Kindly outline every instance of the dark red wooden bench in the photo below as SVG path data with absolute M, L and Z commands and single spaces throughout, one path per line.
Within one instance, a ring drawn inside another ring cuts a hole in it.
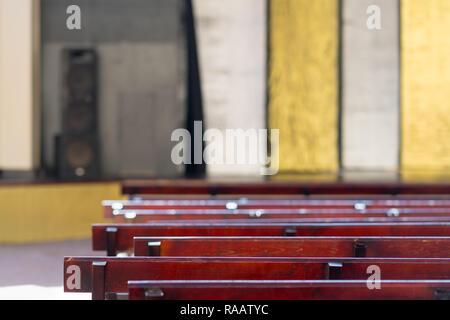
M 200 180 L 136 180 L 122 182 L 122 192 L 130 195 L 130 201 L 103 201 L 105 217 L 114 219 L 117 224 L 98 224 L 92 226 L 93 250 L 106 250 L 108 257 L 64 257 L 64 291 L 69 292 L 92 292 L 94 299 L 112 298 L 118 294 L 130 295 L 132 299 L 419 299 L 449 299 L 450 284 L 450 184 L 404 183 L 353 183 L 341 182 L 321 183 L 269 181 L 248 182 Z M 375 266 L 381 269 L 381 289 L 370 289 L 367 282 L 371 277 L 370 269 Z M 131 253 L 134 248 L 136 257 L 111 257 L 124 250 Z
M 106 293 L 128 293 L 127 284 L 130 280 L 268 280 L 367 280 L 371 274 L 368 270 L 369 266 L 378 266 L 381 271 L 380 277 L 384 280 L 399 280 L 403 279 L 418 280 L 439 280 L 450 279 L 450 259 L 390 258 L 282 258 L 275 257 L 269 258 L 255 257 L 251 258 L 221 257 L 132 257 L 128 258 L 110 257 L 64 257 L 64 292 L 93 292 L 93 299 L 105 299 Z
M 363 211 L 347 209 L 242 209 L 233 211 L 217 209 L 204 210 L 188 209 L 144 209 L 114 210 L 113 215 L 115 223 L 131 222 L 136 223 L 142 223 L 159 220 L 210 220 L 241 219 L 258 219 L 262 220 L 269 219 L 307 219 L 314 218 L 318 219 L 337 218 L 381 218 L 385 217 L 418 218 L 434 218 L 439 217 L 450 218 L 450 208 L 404 208 L 400 209 L 394 208 L 384 209 L 368 209 Z
M 430 222 L 364 223 L 286 223 L 261 223 L 257 221 L 250 223 L 233 223 L 219 222 L 177 221 L 165 222 L 161 221 L 148 224 L 96 224 L 92 226 L 93 250 L 106 250 L 108 255 L 115 255 L 117 251 L 130 251 L 133 247 L 133 237 L 142 236 L 258 236 L 373 236 L 450 236 L 450 222 Z
M 262 281 L 254 280 L 155 280 L 151 281 L 128 281 L 129 299 L 134 300 L 157 300 L 161 299 L 170 300 L 388 300 L 450 300 L 450 280 L 383 280 L 379 281 L 380 289 L 368 289 L 367 281 L 361 280 L 275 280 L 266 280 Z M 237 314 L 231 303 L 219 311 L 214 312 L 227 315 Z M 260 315 L 267 314 L 269 310 L 262 309 L 257 311 L 253 309 L 253 315 L 256 311 Z M 240 308 L 236 310 L 242 312 Z
M 104 216 L 108 218 L 112 218 L 114 210 L 129 209 L 162 209 L 173 210 L 190 209 L 205 210 L 220 209 L 225 210 L 248 209 L 344 209 L 353 210 L 397 208 L 450 208 L 450 198 L 441 198 L 417 199 L 411 198 L 405 199 L 396 197 L 388 199 L 374 199 L 370 200 L 366 199 L 355 200 L 345 199 L 283 199 L 239 199 L 235 200 L 213 199 L 188 199 L 182 200 L 178 199 L 166 200 L 106 200 L 102 202 L 104 209 Z
M 251 182 L 194 180 L 127 180 L 122 182 L 122 193 L 131 195 L 144 194 L 160 195 L 165 194 L 193 194 L 216 195 L 296 195 L 335 195 L 339 194 L 344 195 L 356 194 L 361 195 L 404 195 L 408 194 L 423 195 L 435 195 L 442 194 L 446 195 L 450 194 L 450 184 L 446 183 L 415 183 L 393 182 L 328 182 L 322 183 L 316 182 L 286 181 L 274 181 L 268 180 Z
M 415 258 L 450 258 L 450 237 L 134 237 L 134 256 L 204 256 L 255 257 L 393 257 L 404 258 L 408 257 Z

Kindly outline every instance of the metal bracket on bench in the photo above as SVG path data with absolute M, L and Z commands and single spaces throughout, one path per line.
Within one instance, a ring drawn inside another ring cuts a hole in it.
M 334 280 L 341 279 L 343 263 L 330 262 L 327 265 L 327 276 L 329 280 Z
M 296 236 L 296 228 L 292 227 L 287 227 L 286 229 L 285 227 L 284 234 L 286 236 Z
M 157 288 L 153 288 L 151 289 L 147 289 L 145 292 L 145 297 L 156 298 L 160 298 L 164 296 L 164 292 L 161 289 Z
M 233 201 L 228 201 L 230 202 L 227 202 L 225 206 L 226 208 L 226 209 L 230 210 L 234 210 L 238 209 L 238 203 Z
M 354 257 L 366 257 L 366 244 L 362 242 L 357 241 L 354 245 Z
M 249 217 L 252 218 L 260 218 L 263 214 L 264 213 L 260 210 L 255 210 L 257 211 L 252 211 L 249 213 Z
M 363 211 L 366 210 L 367 205 L 365 203 L 361 202 L 358 202 L 354 204 L 354 209 L 359 211 Z
M 106 300 L 129 300 L 129 298 L 128 293 L 106 293 Z
M 155 241 L 157 242 L 149 242 L 147 243 L 148 247 L 148 256 L 160 256 L 161 254 L 161 242 L 159 241 Z
M 106 293 L 105 295 L 105 299 L 108 300 L 129 300 L 129 298 L 128 293 Z
M 448 289 L 436 289 L 434 293 L 436 300 L 450 300 L 450 290 Z
M 106 242 L 107 256 L 115 256 L 116 254 L 116 237 L 118 229 L 115 227 L 107 227 L 106 230 Z
M 106 296 L 105 291 L 105 271 L 107 263 L 106 261 L 94 261 L 92 264 L 91 278 L 92 296 L 92 300 L 105 300 Z
M 400 215 L 400 210 L 396 208 L 391 208 L 387 211 L 386 215 L 389 217 L 399 217 Z

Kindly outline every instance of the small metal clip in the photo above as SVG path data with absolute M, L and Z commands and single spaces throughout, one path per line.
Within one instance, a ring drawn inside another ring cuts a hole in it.
M 116 203 L 112 203 L 111 208 L 115 210 L 119 210 L 123 209 L 123 204 L 119 202 L 114 202 Z
M 125 218 L 128 219 L 135 219 L 137 215 L 135 211 L 126 211 L 125 214 Z
M 108 300 L 129 300 L 128 293 L 106 293 L 105 299 Z
M 160 289 L 156 288 L 151 288 L 153 289 L 147 289 L 145 293 L 145 294 L 146 297 L 150 297 L 155 298 L 162 297 L 164 296 L 164 292 Z
M 234 210 L 238 208 L 238 204 L 235 202 L 227 202 L 226 205 L 226 209 L 230 210 Z
M 255 210 L 257 211 L 253 211 L 249 213 L 249 217 L 252 218 L 260 218 L 262 215 L 263 214 L 261 210 Z
M 116 300 L 129 300 L 129 298 L 128 293 L 116 293 Z
M 286 229 L 285 227 L 284 235 L 287 236 L 295 236 L 296 234 L 296 228 L 291 227 L 287 227 Z
M 400 215 L 400 210 L 396 208 L 392 208 L 387 211 L 387 216 L 390 217 L 399 217 Z
M 354 209 L 357 210 L 361 211 L 366 209 L 366 204 L 364 203 L 359 202 L 354 204 Z

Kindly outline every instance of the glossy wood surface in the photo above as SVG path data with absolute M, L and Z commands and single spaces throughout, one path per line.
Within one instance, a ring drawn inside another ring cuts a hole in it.
M 429 280 L 416 281 L 400 280 L 380 280 L 380 289 L 368 289 L 367 281 L 323 280 L 312 281 L 296 280 L 255 281 L 247 280 L 197 281 L 193 280 L 175 281 L 156 281 L 128 281 L 129 295 L 130 300 L 157 300 L 161 299 L 170 300 L 425 300 L 448 299 L 450 291 L 450 280 L 433 281 Z M 269 310 L 261 310 L 266 312 Z
M 450 258 L 450 237 L 135 237 L 134 242 L 134 256 L 149 256 L 153 255 L 166 256 L 205 256 L 254 257 L 392 257 L 405 258 L 409 257 L 424 258 Z
M 450 208 L 386 208 L 384 209 L 370 209 L 362 210 L 340 209 L 253 209 L 225 210 L 215 209 L 207 210 L 185 209 L 156 209 L 114 210 L 113 215 L 115 222 L 120 223 L 142 223 L 160 220 L 210 220 L 253 219 L 257 220 L 276 219 L 324 219 L 351 218 L 355 219 L 368 218 L 398 217 L 405 218 L 423 218 L 450 217 Z
M 64 257 L 64 292 L 90 292 L 98 283 L 93 277 L 94 271 L 91 266 L 104 264 L 104 273 L 99 277 L 105 292 L 127 292 L 127 282 L 131 280 L 276 280 L 324 280 L 328 279 L 355 280 L 367 280 L 370 275 L 367 271 L 368 266 L 377 265 L 381 271 L 381 279 L 388 280 L 413 279 L 417 280 L 450 279 L 450 259 L 396 258 L 326 258 L 274 257 L 268 258 L 252 257 L 129 257 Z M 69 287 L 73 268 L 80 268 L 80 288 Z
M 315 183 L 296 181 L 285 182 L 283 181 L 269 181 L 269 180 L 249 182 L 241 181 L 219 181 L 197 180 L 126 180 L 122 182 L 122 193 L 127 194 L 202 194 L 217 195 L 221 194 L 225 195 L 242 194 L 301 195 L 326 194 L 328 195 L 345 194 L 383 194 L 394 195 L 417 194 L 450 194 L 450 184 L 446 183 L 413 183 L 391 182 L 337 182 Z
M 450 222 L 412 222 L 382 223 L 292 223 L 261 223 L 257 221 L 250 223 L 202 222 L 188 221 L 177 222 L 179 221 L 162 222 L 158 221 L 150 224 L 96 224 L 92 226 L 93 244 L 93 250 L 108 250 L 110 255 L 118 251 L 125 251 L 133 249 L 133 237 L 140 236 L 256 236 L 380 236 L 450 236 Z
M 129 209 L 156 209 L 179 210 L 186 209 L 209 210 L 217 209 L 225 210 L 248 209 L 345 209 L 358 211 L 357 208 L 371 209 L 384 208 L 450 208 L 450 197 L 421 199 L 394 197 L 380 199 L 280 199 L 218 199 L 169 199 L 137 200 L 108 200 L 102 201 L 105 217 L 112 217 L 114 210 Z
M 104 216 L 117 223 L 92 225 L 93 250 L 106 250 L 107 257 L 64 257 L 64 292 L 92 292 L 93 299 L 100 300 L 112 297 L 117 293 L 128 293 L 131 299 L 267 299 L 449 299 L 450 279 L 450 183 L 350 183 L 334 182 L 316 183 L 269 181 L 153 180 L 123 181 L 122 191 L 130 196 L 130 200 L 123 201 L 109 200 L 103 201 Z M 372 274 L 371 268 L 380 269 L 381 289 L 369 290 L 367 281 Z M 134 251 L 135 256 L 115 257 L 118 252 L 126 251 L 132 256 Z

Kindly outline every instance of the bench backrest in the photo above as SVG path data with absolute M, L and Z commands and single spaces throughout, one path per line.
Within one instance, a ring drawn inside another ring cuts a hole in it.
M 135 237 L 134 242 L 134 256 L 205 256 L 254 257 L 400 257 L 435 258 L 450 258 L 450 237 Z
M 133 249 L 133 237 L 142 236 L 260 236 L 386 236 L 450 236 L 450 223 L 446 222 L 376 223 L 337 223 L 333 224 L 325 223 L 272 223 L 274 224 L 256 222 L 252 223 L 236 223 L 216 222 L 174 221 L 172 222 L 154 222 L 150 224 L 98 224 L 92 226 L 93 250 L 106 250 L 108 255 L 115 255 L 117 251 L 127 251 Z
M 372 283 L 362 280 L 345 281 L 347 280 L 266 280 L 262 281 L 242 280 L 183 280 L 179 281 L 155 280 L 151 281 L 128 281 L 129 296 L 130 300 L 157 300 L 161 299 L 172 300 L 303 300 L 387 300 L 441 300 L 450 300 L 450 280 L 380 280 L 377 287 Z M 269 310 L 258 308 L 250 309 L 248 305 L 244 310 L 245 314 L 252 312 L 259 315 L 266 314 Z M 242 313 L 241 308 L 234 309 L 230 303 L 222 312 L 226 314 L 235 314 Z
M 93 298 L 103 297 L 107 293 L 122 293 L 127 292 L 127 282 L 131 280 L 224 280 L 228 279 L 239 280 L 324 280 L 328 279 L 359 280 L 366 280 L 374 272 L 369 268 L 378 268 L 381 279 L 387 280 L 412 279 L 423 280 L 450 279 L 450 259 L 430 259 L 412 258 L 408 259 L 390 258 L 258 258 L 203 257 L 134 257 L 130 258 L 110 257 L 64 257 L 64 292 L 93 292 Z
M 193 199 L 189 200 L 175 200 L 106 200 L 102 202 L 104 209 L 104 213 L 105 217 L 112 217 L 114 210 L 127 209 L 170 209 L 174 210 L 189 209 L 195 209 L 199 210 L 214 209 L 230 210 L 243 209 L 337 209 L 342 209 L 355 210 L 385 208 L 450 208 L 450 199 L 388 199 L 360 200 L 338 199 L 333 200 L 317 199 L 286 199 L 282 200 L 272 199 L 252 199 L 224 200 L 220 199 L 208 200 Z
M 373 194 L 403 195 L 408 194 L 425 195 L 450 194 L 450 184 L 422 183 L 382 182 L 377 183 L 349 182 L 323 182 L 317 183 L 293 181 L 286 182 L 280 181 L 273 181 L 243 182 L 238 183 L 234 182 L 218 182 L 203 180 L 183 180 L 159 181 L 151 180 L 149 181 L 126 181 L 122 182 L 122 193 L 131 195 L 142 194 L 198 194 L 221 195 L 248 195 L 252 194 L 261 195 L 265 194 L 276 195 L 335 195 L 340 194 L 344 195 L 355 194 L 366 195 Z
M 126 222 L 143 223 L 150 221 L 167 220 L 218 220 L 241 219 L 254 219 L 258 220 L 275 219 L 341 219 L 345 218 L 352 219 L 379 218 L 414 218 L 423 219 L 444 218 L 450 219 L 450 207 L 448 208 L 404 208 L 400 209 L 394 208 L 358 210 L 344 209 L 254 209 L 228 210 L 212 209 L 208 210 L 194 209 L 140 209 L 114 210 L 113 215 L 115 222 L 120 223 Z

